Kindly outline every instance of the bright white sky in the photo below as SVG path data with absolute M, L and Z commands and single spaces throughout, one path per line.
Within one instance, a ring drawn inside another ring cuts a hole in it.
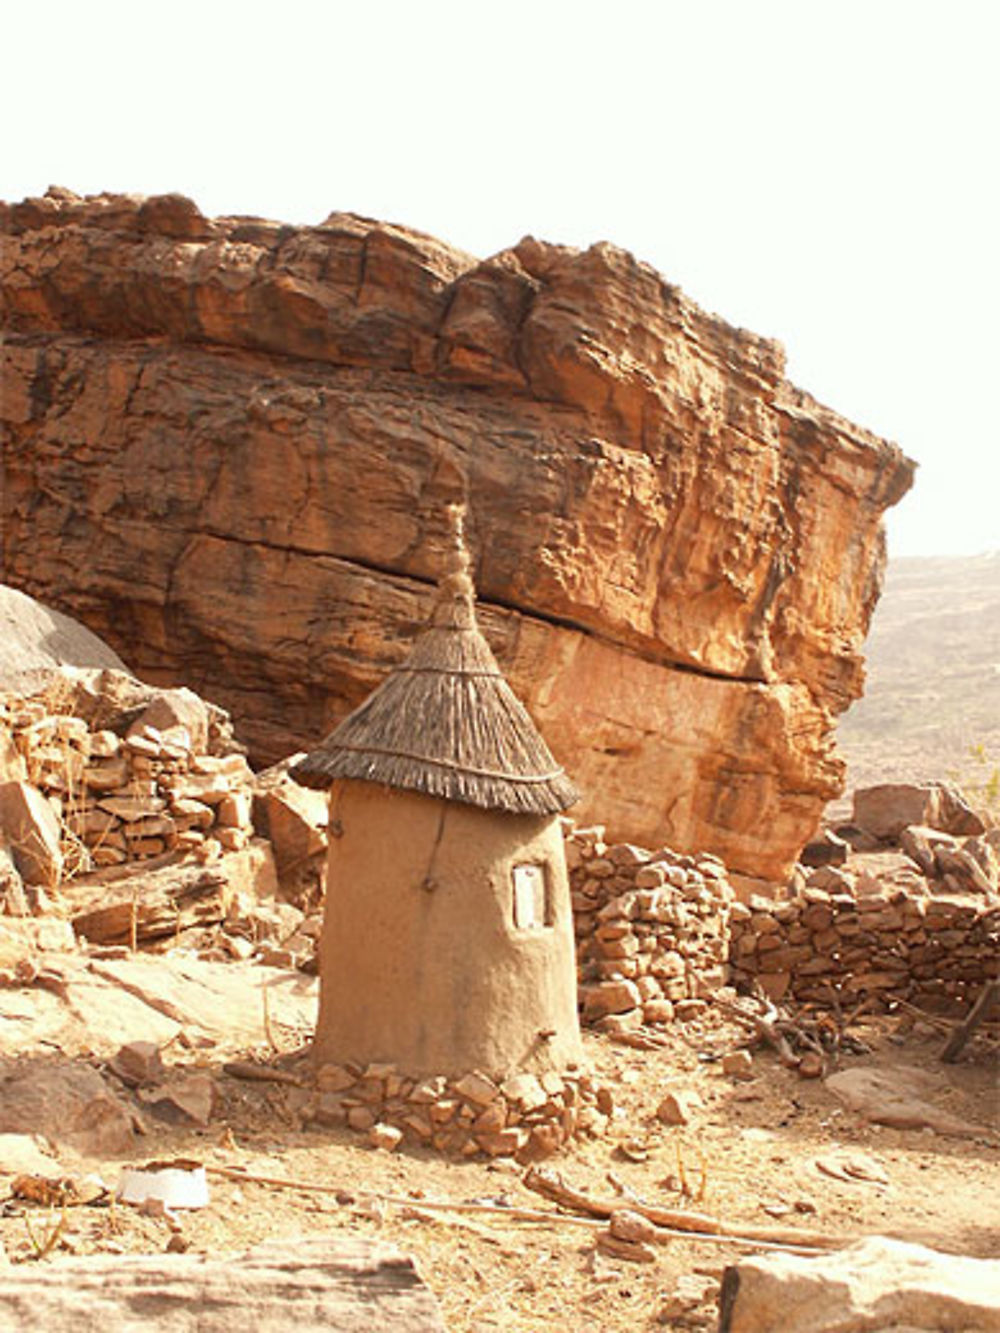
M 1000 207 L 1000 4 L 995 0 L 546 0 L 350 0 L 164 0 L 48 0 L 4 7 L 0 197 L 15 201 L 57 182 L 85 194 L 106 190 L 189 193 L 207 214 L 241 212 L 308 224 L 340 209 L 416 226 L 484 257 L 529 234 L 582 247 L 604 238 L 634 251 L 709 310 L 786 344 L 791 378 L 840 412 L 897 441 L 921 464 L 916 487 L 888 519 L 892 555 L 970 553 L 1000 547 L 1000 414 L 993 390 L 1000 353 Z

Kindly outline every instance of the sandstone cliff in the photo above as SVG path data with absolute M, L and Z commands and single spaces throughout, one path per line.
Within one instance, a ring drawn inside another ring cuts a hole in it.
M 183 196 L 81 198 L 60 190 L 0 209 L 5 326 L 0 417 L 3 433 L 1 578 L 80 617 L 150 679 L 188 684 L 228 707 L 260 760 L 313 742 L 401 657 L 427 610 L 446 500 L 467 492 L 484 624 L 504 668 L 586 796 L 579 814 L 605 819 L 616 836 L 715 852 L 744 874 L 782 877 L 842 778 L 833 720 L 862 689 L 862 642 L 880 585 L 884 554 L 880 514 L 909 488 L 913 468 L 896 447 L 838 417 L 784 380 L 782 347 L 705 313 L 646 264 L 603 242 L 581 252 L 529 239 L 484 262 L 411 230 L 340 213 L 309 229 L 248 218 L 207 219 Z

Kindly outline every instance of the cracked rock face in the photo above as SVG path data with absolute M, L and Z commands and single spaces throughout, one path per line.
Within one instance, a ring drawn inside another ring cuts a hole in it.
M 76 196 L 62 190 L 0 209 L 4 309 L 0 578 L 82 618 L 149 679 L 189 684 L 230 709 L 261 762 L 313 743 L 403 657 L 426 612 L 444 538 L 443 506 L 466 493 L 484 628 L 513 684 L 585 794 L 580 817 L 600 817 L 615 837 L 719 854 L 739 873 L 781 879 L 842 779 L 833 741 L 834 718 L 861 692 L 863 639 L 879 590 L 885 551 L 879 516 L 910 487 L 913 467 L 899 450 L 823 408 L 784 379 L 781 346 L 710 317 L 652 269 L 606 243 L 581 252 L 529 239 L 484 262 L 416 232 L 341 213 L 310 229 L 245 218 L 207 220 L 183 197 Z

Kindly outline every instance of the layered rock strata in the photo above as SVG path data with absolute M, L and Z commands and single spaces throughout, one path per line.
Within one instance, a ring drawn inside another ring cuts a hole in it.
M 407 229 L 340 213 L 304 229 L 249 218 L 206 219 L 182 196 L 87 198 L 58 191 L 0 209 L 4 317 L 1 576 L 83 618 L 147 678 L 188 684 L 228 706 L 261 761 L 314 742 L 398 661 L 428 608 L 443 503 L 467 496 L 485 629 L 509 678 L 563 761 L 617 837 L 716 853 L 741 874 L 781 880 L 842 778 L 833 743 L 834 719 L 862 689 L 861 645 L 878 593 L 884 554 L 880 515 L 909 488 L 913 466 L 891 445 L 832 413 L 786 381 L 781 346 L 706 314 L 647 265 L 603 242 L 581 252 L 528 239 L 484 262 Z

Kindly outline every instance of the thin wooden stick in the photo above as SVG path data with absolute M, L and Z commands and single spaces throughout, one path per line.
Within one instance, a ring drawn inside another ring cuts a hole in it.
M 940 1058 L 943 1062 L 952 1062 L 957 1059 L 967 1042 L 995 1004 L 1000 1005 L 1000 981 L 991 981 L 985 985 L 970 1013 L 956 1028 L 941 1051 Z
M 618 1202 L 605 1214 L 588 1216 L 499 1205 L 419 1199 L 371 1191 L 358 1191 L 359 1196 L 412 1210 L 491 1214 L 515 1221 L 552 1226 L 572 1225 L 599 1232 L 605 1230 L 605 1220 L 622 1206 Z M 646 1205 L 630 1202 L 633 1211 L 642 1212 L 657 1228 L 654 1238 L 661 1244 L 673 1239 L 752 1248 L 765 1248 L 810 1253 L 850 1243 L 842 1239 L 835 1241 L 823 1236 L 821 1245 L 811 1239 L 780 1241 L 733 1232 L 699 1231 L 689 1227 L 675 1228 L 655 1222 Z M 240 1169 L 206 1165 L 206 1172 L 240 1183 L 251 1183 L 268 1187 L 331 1195 L 346 1193 L 341 1187 L 253 1174 Z M 677 1214 L 689 1218 L 702 1216 L 697 1214 Z M 705 1216 L 704 1221 L 711 1225 L 714 1220 Z M 653 1210 L 665 1215 L 670 1210 Z

